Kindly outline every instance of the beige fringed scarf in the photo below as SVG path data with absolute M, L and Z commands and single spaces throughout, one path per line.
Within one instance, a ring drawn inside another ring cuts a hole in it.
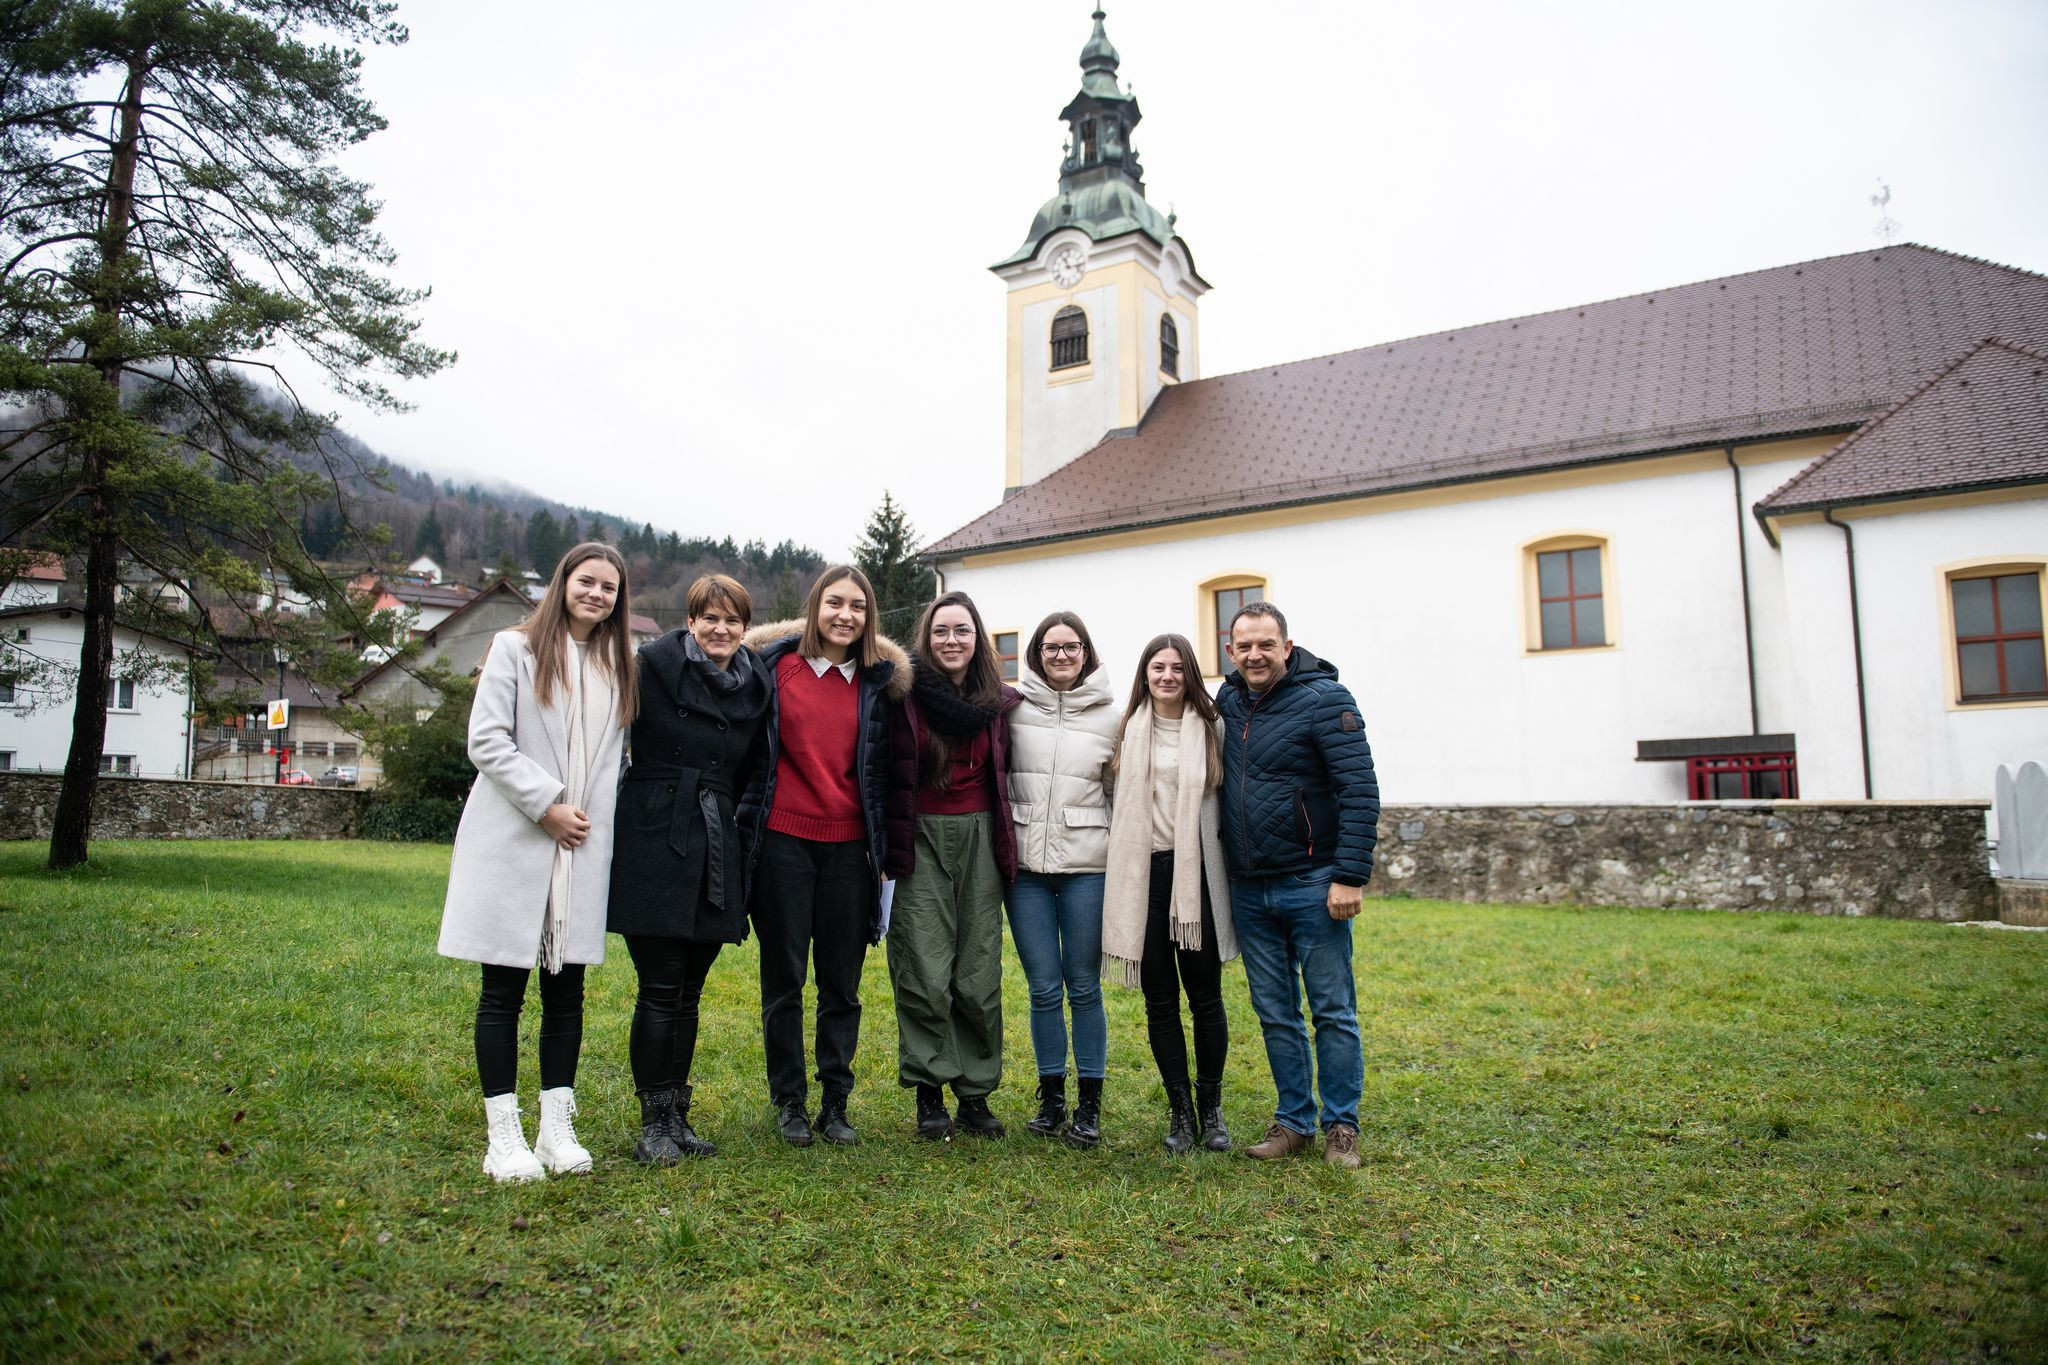
M 572 652 L 574 667 L 564 670 L 562 707 L 567 733 L 567 765 L 562 802 L 578 809 L 585 809 L 593 736 L 600 735 L 611 722 L 616 690 L 608 674 L 600 670 L 593 686 L 587 661 L 588 646 L 569 641 L 563 646 Z M 561 971 L 572 905 L 572 877 L 574 851 L 557 845 L 550 873 L 549 896 L 539 951 L 539 965 L 551 974 Z
M 1152 840 L 1152 793 L 1153 711 L 1148 704 L 1129 717 L 1123 733 L 1114 797 L 1103 914 L 1103 964 L 1105 977 L 1117 968 L 1123 985 L 1138 986 L 1148 909 Z M 1179 753 L 1177 798 L 1174 814 L 1174 872 L 1170 906 L 1170 934 L 1177 947 L 1195 951 L 1203 946 L 1201 903 L 1204 862 L 1200 814 L 1208 786 L 1208 747 L 1199 718 L 1183 728 Z

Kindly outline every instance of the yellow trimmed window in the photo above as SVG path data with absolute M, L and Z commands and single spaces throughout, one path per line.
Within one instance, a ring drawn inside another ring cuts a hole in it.
M 1950 575 L 1948 582 L 1959 702 L 1968 703 L 2027 701 L 2048 698 L 2048 659 L 2044 659 L 2043 573 L 2041 567 L 2013 566 L 1971 570 Z
M 1611 565 L 1607 540 L 1585 534 L 1544 539 L 1525 547 L 1524 577 L 1527 648 L 1532 652 L 1552 652 L 1604 647 L 1615 644 Z
M 1207 656 L 1199 662 L 1205 676 L 1220 677 L 1230 668 L 1229 640 L 1230 623 L 1241 608 L 1248 603 L 1268 600 L 1268 581 L 1260 574 L 1238 573 L 1211 579 L 1201 584 L 1199 618 L 1203 624 L 1196 637 L 1196 644 Z

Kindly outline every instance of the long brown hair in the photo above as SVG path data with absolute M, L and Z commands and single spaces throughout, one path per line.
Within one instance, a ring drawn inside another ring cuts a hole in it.
M 981 708 L 996 709 L 1001 705 L 1004 684 L 998 659 L 977 607 L 966 593 L 956 590 L 945 593 L 926 606 L 918 620 L 911 650 L 914 659 L 940 677 L 946 677 L 930 650 L 930 634 L 937 612 L 945 607 L 961 607 L 967 612 L 975 633 L 975 647 L 961 684 L 956 689 L 966 701 Z M 927 722 L 920 751 L 920 784 L 937 791 L 950 790 L 951 743 Z
M 1120 762 L 1123 737 L 1130 720 L 1140 708 L 1152 704 L 1147 675 L 1150 662 L 1159 653 L 1170 648 L 1178 652 L 1183 668 L 1183 682 L 1186 704 L 1202 722 L 1208 757 L 1208 785 L 1213 789 L 1221 786 L 1222 778 L 1222 758 L 1217 730 L 1220 714 L 1215 702 L 1203 686 L 1191 642 L 1180 634 L 1166 633 L 1154 637 L 1141 653 L 1129 702 L 1118 735 L 1117 747 L 1111 761 L 1112 781 Z
M 625 563 L 616 549 L 600 542 L 584 542 L 573 547 L 562 557 L 539 604 L 519 626 L 535 658 L 535 685 L 537 701 L 544 706 L 551 701 L 555 685 L 565 676 L 569 631 L 566 582 L 574 570 L 590 559 L 602 559 L 618 571 L 619 587 L 612 613 L 592 630 L 589 657 L 610 677 L 617 691 L 620 727 L 629 726 L 637 713 L 637 670 L 633 663 L 630 630 L 630 603 Z
M 852 580 L 866 597 L 867 609 L 862 632 L 851 651 L 850 657 L 863 670 L 875 664 L 882 657 L 878 643 L 878 601 L 868 577 L 857 567 L 845 564 L 830 565 L 820 573 L 811 586 L 806 598 L 798 652 L 805 657 L 826 657 L 824 636 L 817 622 L 825 590 L 843 580 Z
M 1074 631 L 1082 648 L 1082 666 L 1076 677 L 1077 682 L 1091 675 L 1101 664 L 1088 630 L 1076 613 L 1062 610 L 1051 613 L 1040 622 L 1028 642 L 1025 662 L 1040 679 L 1049 683 L 1043 664 L 1042 647 L 1045 637 L 1052 627 L 1063 625 Z

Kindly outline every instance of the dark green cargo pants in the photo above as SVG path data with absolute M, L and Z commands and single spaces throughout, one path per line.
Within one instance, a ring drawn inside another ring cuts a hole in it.
M 886 946 L 894 993 L 899 1041 L 899 1080 L 902 1085 L 952 1086 L 959 1097 L 986 1096 L 999 1085 L 1002 1047 L 1001 990 L 1002 883 L 994 860 L 989 812 L 966 815 L 924 815 L 917 820 L 914 872 L 897 884 Z

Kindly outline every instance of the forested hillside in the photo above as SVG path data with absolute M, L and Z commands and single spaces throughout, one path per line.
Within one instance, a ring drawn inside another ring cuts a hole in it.
M 355 524 L 390 528 L 389 557 L 400 565 L 423 553 L 441 564 L 448 580 L 473 582 L 488 571 L 551 573 L 562 552 L 582 540 L 595 539 L 617 546 L 627 558 L 634 610 L 668 625 L 680 624 L 687 585 L 703 572 L 724 572 L 738 579 L 754 594 L 758 619 L 797 612 L 811 575 L 826 562 L 815 550 L 786 541 L 771 547 L 757 540 L 738 544 L 730 535 L 690 535 L 643 520 L 636 524 L 604 510 L 569 506 L 514 486 L 438 479 L 388 460 L 339 432 L 334 439 L 370 468 L 382 469 L 384 488 L 364 478 L 345 490 Z M 308 513 L 300 529 L 310 550 L 318 557 L 346 558 L 343 515 L 339 503 L 331 501 Z

